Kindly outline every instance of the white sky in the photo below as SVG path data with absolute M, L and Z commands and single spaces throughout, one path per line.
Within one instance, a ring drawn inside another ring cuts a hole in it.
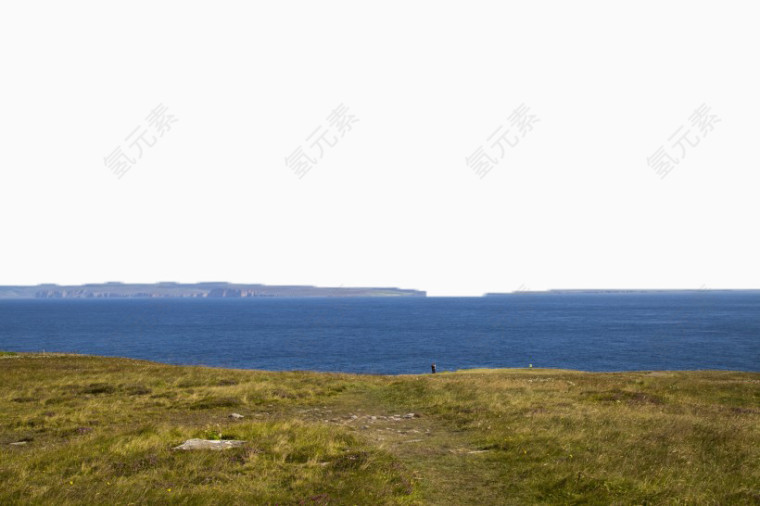
M 2 2 L 0 17 L 0 284 L 183 281 L 216 281 L 333 286 L 394 286 L 429 290 L 430 295 L 471 295 L 522 288 L 760 288 L 758 217 L 760 82 L 756 56 L 760 41 L 756 2 L 500 2 L 385 2 L 205 2 Z M 162 102 L 177 120 L 120 180 L 105 166 L 105 158 Z M 328 128 L 327 116 L 342 102 L 358 120 L 301 180 L 284 161 L 318 127 Z M 522 102 L 539 121 L 501 159 L 486 140 Z M 703 102 L 721 120 L 685 152 L 667 140 L 682 124 L 694 137 L 699 131 L 688 119 Z M 662 180 L 647 163 L 647 158 L 663 145 L 681 162 Z M 499 161 L 482 180 L 464 162 L 482 144 Z

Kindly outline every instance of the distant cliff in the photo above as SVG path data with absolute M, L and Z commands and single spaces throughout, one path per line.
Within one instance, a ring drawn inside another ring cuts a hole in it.
M 154 284 L 131 284 L 112 282 L 111 283 L 78 285 L 69 286 L 48 284 L 33 286 L 0 286 L 0 299 L 61 298 L 237 298 L 264 297 L 347 297 L 426 296 L 426 292 L 409 289 L 368 287 L 364 288 L 336 287 L 327 287 L 249 284 L 237 284 L 222 282 L 213 282 L 190 284 L 184 284 L 167 282 Z

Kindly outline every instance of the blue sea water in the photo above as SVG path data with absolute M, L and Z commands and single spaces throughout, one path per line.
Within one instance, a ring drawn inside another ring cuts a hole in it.
M 310 370 L 392 374 L 429 372 L 434 361 L 439 371 L 481 367 L 545 367 L 600 371 L 683 369 L 720 369 L 760 371 L 760 292 L 720 292 L 698 291 L 654 293 L 527 293 L 485 298 L 263 298 L 241 299 L 119 299 L 0 300 L 0 350 L 66 352 L 138 358 L 167 363 L 273 370 Z

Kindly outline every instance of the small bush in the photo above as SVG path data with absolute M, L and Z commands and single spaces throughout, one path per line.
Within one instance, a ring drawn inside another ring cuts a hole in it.
M 207 409 L 223 408 L 236 407 L 242 404 L 240 399 L 232 397 L 207 397 L 192 403 L 187 407 L 190 409 L 200 409 L 198 410 Z
M 111 394 L 115 393 L 117 389 L 112 385 L 104 383 L 93 383 L 88 386 L 79 388 L 77 393 L 84 394 L 91 394 L 95 395 L 104 394 Z

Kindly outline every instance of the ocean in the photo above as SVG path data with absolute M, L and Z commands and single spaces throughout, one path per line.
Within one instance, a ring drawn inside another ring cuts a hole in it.
M 599 371 L 718 369 L 760 371 L 760 292 L 682 292 L 582 293 L 526 293 L 480 298 L 420 298 L 416 297 L 334 298 L 168 299 L 78 299 L 0 300 L 0 351 L 65 352 L 145 359 L 164 363 L 267 370 L 305 370 L 388 374 L 427 373 L 434 362 L 439 372 L 471 368 L 543 367 Z

